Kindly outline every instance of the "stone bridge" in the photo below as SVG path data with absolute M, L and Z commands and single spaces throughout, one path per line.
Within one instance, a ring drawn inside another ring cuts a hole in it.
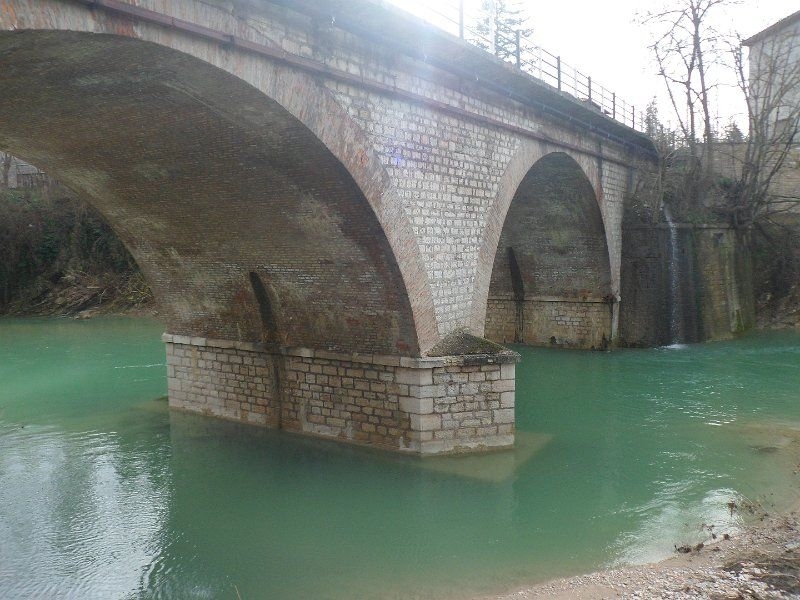
M 272 427 L 422 454 L 513 445 L 515 354 L 491 342 L 515 342 L 588 348 L 612 345 L 617 330 L 623 197 L 635 182 L 637 165 L 653 151 L 645 137 L 603 115 L 594 106 L 560 93 L 471 46 L 381 2 L 359 0 L 0 0 L 0 148 L 40 167 L 88 199 L 106 218 L 136 259 L 156 297 L 165 320 L 170 406 Z

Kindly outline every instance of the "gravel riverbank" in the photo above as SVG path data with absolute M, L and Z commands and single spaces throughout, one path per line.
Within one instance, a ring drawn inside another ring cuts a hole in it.
M 800 524 L 796 510 L 787 515 L 758 517 L 744 531 L 725 539 L 724 534 L 688 552 L 679 553 L 659 563 L 615 569 L 553 581 L 480 600 L 527 600 L 531 599 L 576 600 L 622 599 L 633 600 L 650 600 L 663 599 L 760 600 L 784 598 L 800 598 Z

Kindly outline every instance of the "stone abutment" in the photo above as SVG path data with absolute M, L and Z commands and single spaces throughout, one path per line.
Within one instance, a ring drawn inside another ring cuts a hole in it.
M 688 343 L 729 338 L 752 327 L 755 322 L 755 303 L 752 291 L 752 270 L 750 252 L 750 231 L 733 229 L 724 225 L 677 223 L 675 227 L 675 277 L 669 272 L 670 234 L 668 225 L 628 226 L 624 231 L 620 344 L 624 346 L 648 347 L 677 343 Z M 677 315 L 680 322 L 671 328 L 670 320 Z M 673 290 L 673 281 L 678 282 Z

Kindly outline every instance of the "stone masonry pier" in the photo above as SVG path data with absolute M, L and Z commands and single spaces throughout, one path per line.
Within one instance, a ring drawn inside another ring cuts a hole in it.
M 223 418 L 422 455 L 480 450 L 511 446 L 514 438 L 515 374 L 516 353 L 508 352 L 492 355 L 469 355 L 421 358 L 337 353 L 298 348 L 282 349 L 278 352 L 268 352 L 259 344 L 163 334 L 167 349 L 168 384 L 171 407 Z

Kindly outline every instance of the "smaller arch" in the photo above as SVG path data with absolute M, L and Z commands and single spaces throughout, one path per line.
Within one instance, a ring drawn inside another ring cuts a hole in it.
M 611 266 L 604 222 L 599 200 L 603 193 L 596 168 L 585 169 L 593 163 L 541 144 L 526 144 L 517 154 L 502 179 L 497 199 L 490 215 L 479 260 L 479 278 L 473 305 L 473 326 L 490 340 L 503 343 L 518 342 L 536 345 L 555 344 L 574 347 L 603 347 L 611 339 Z

